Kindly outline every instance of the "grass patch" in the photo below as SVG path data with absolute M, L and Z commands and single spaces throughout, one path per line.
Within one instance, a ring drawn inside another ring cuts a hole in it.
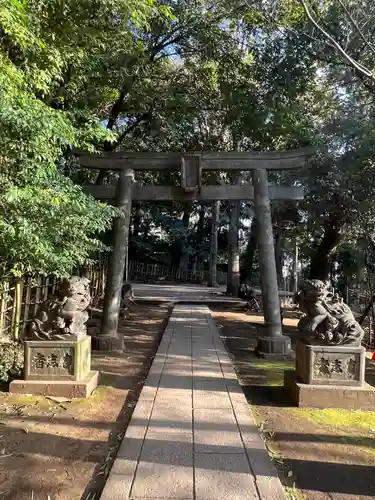
M 298 417 L 307 419 L 317 424 L 326 425 L 336 427 L 343 427 L 372 430 L 375 430 L 375 411 L 346 410 L 342 409 L 292 409 L 291 411 Z
M 265 378 L 265 382 L 270 386 L 283 386 L 284 382 L 284 371 L 294 369 L 294 361 L 277 361 L 263 360 L 255 357 L 255 354 L 253 359 L 251 359 L 250 364 L 251 368 L 262 371 Z

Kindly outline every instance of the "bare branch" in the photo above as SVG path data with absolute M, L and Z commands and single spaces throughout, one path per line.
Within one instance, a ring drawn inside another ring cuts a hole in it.
M 319 25 L 319 24 L 314 18 L 311 13 L 306 1 L 304 0 L 300 0 L 301 4 L 302 4 L 307 15 L 309 19 L 314 25 L 335 47 L 341 54 L 354 68 L 356 70 L 363 73 L 366 76 L 374 80 L 375 80 L 375 76 L 372 71 L 353 59 L 341 46 L 323 27 Z
M 375 49 L 366 38 L 360 28 L 356 21 L 354 19 L 349 10 L 346 6 L 342 0 L 338 0 L 339 4 L 341 5 L 357 32 L 365 44 L 375 56 Z

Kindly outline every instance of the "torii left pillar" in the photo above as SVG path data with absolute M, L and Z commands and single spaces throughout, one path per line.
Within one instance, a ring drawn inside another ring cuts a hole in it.
M 109 262 L 101 327 L 101 331 L 97 338 L 97 342 L 99 350 L 116 351 L 123 351 L 123 336 L 118 334 L 118 329 L 119 315 L 121 303 L 121 294 L 128 252 L 130 217 L 131 219 L 132 193 L 132 187 L 134 179 L 134 171 L 129 169 L 125 169 L 120 171 L 116 194 L 116 205 L 122 214 L 115 220 L 113 230 L 113 250 Z
M 280 308 L 280 302 L 275 257 L 274 240 L 273 235 L 267 169 L 257 169 L 252 171 L 252 177 L 254 189 L 254 203 L 259 254 L 259 263 L 264 316 L 265 328 L 265 333 L 258 340 L 256 351 L 259 357 L 279 359 L 289 358 L 292 356 L 291 345 L 291 339 L 287 336 L 283 335 Z

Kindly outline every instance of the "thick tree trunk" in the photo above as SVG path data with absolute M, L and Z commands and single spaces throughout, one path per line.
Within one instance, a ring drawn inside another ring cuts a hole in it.
M 240 212 L 240 202 L 238 201 L 230 205 L 229 241 L 228 260 L 227 290 L 227 295 L 238 297 L 240 281 L 239 256 L 238 235 Z M 240 179 L 239 173 L 236 173 L 233 180 L 233 184 L 238 184 Z
M 332 217 L 331 220 L 325 222 L 325 232 L 317 250 L 311 261 L 310 277 L 321 280 L 326 281 L 329 279 L 330 269 L 330 254 L 337 246 L 341 241 L 344 233 L 345 225 L 344 221 L 338 217 Z
M 208 287 L 217 287 L 217 268 L 218 246 L 218 233 L 219 225 L 220 205 L 220 201 L 214 201 L 212 205 L 212 212 L 211 235 L 210 260 L 209 265 L 209 272 Z

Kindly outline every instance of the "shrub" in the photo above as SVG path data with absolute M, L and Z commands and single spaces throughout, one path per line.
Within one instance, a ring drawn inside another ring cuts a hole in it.
M 5 343 L 0 343 L 0 381 L 7 382 L 14 378 L 22 378 L 24 365 L 24 352 L 23 345 L 17 342 L 12 341 Z

